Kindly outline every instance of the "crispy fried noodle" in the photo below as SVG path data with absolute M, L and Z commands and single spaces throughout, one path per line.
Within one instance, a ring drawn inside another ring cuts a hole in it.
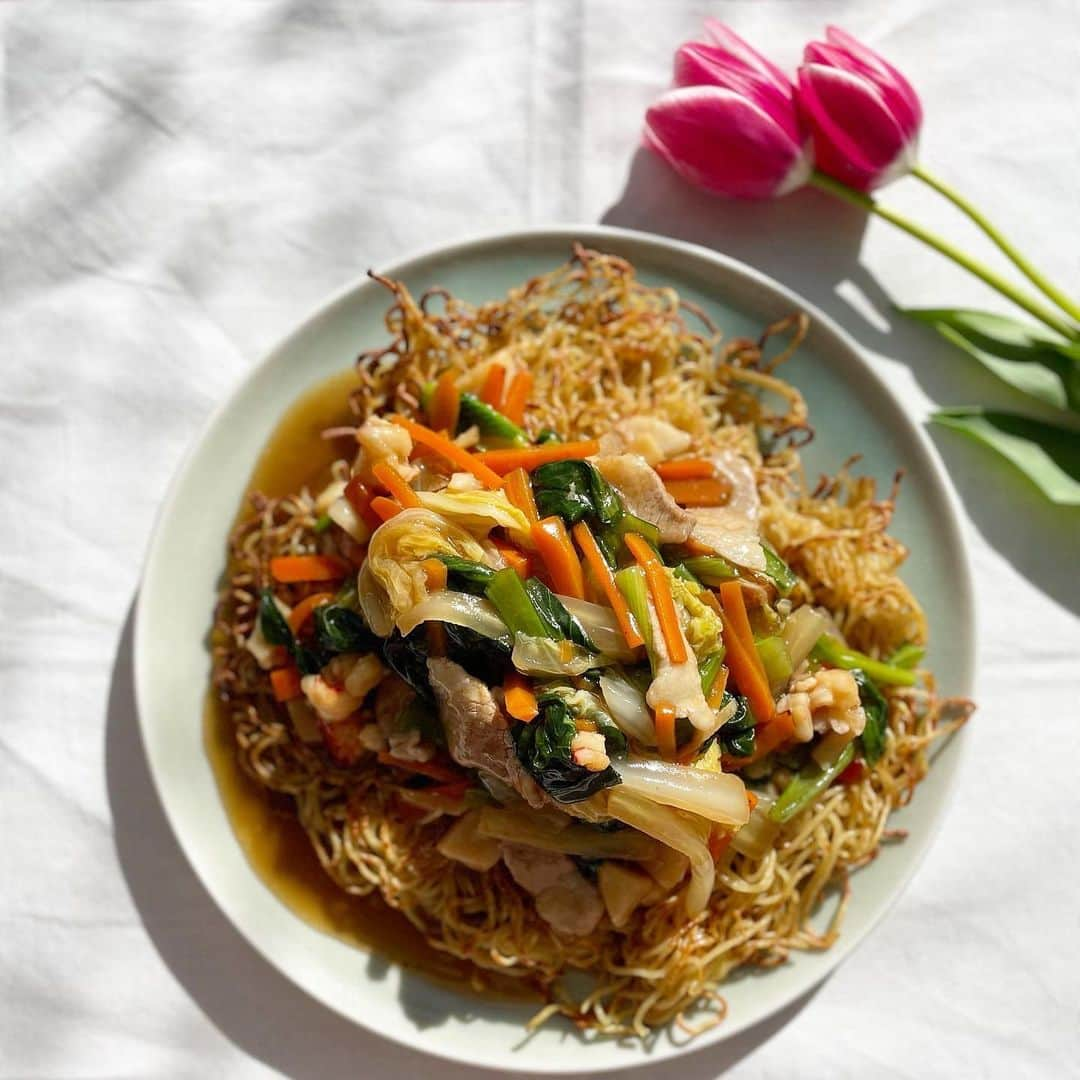
M 918 667 L 928 628 L 921 607 L 897 573 L 908 552 L 888 531 L 900 476 L 886 498 L 847 464 L 836 477 L 807 484 L 798 452 L 813 435 L 803 396 L 779 374 L 809 329 L 802 313 L 767 326 L 758 340 L 730 339 L 672 289 L 644 286 L 626 260 L 578 247 L 568 263 L 478 307 L 437 289 L 415 300 L 400 282 L 378 279 L 390 292 L 389 346 L 359 357 L 354 426 L 327 434 L 359 445 L 334 465 L 323 486 L 274 499 L 253 492 L 229 540 L 227 572 L 212 636 L 215 689 L 229 708 L 241 767 L 268 791 L 289 796 L 327 874 L 349 894 L 379 893 L 441 951 L 530 984 L 546 999 L 533 1024 L 561 1015 L 599 1035 L 642 1035 L 673 1022 L 692 1034 L 723 1019 L 722 980 L 740 966 L 775 967 L 794 949 L 826 949 L 838 938 L 852 871 L 898 836 L 886 826 L 927 772 L 929 745 L 968 718 L 970 702 L 938 699 L 930 673 Z

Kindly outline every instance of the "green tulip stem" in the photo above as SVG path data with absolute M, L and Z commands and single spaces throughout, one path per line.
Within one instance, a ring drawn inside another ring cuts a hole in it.
M 976 207 L 957 191 L 921 166 L 917 165 L 911 169 L 911 174 L 916 177 L 943 196 L 966 215 L 1012 262 L 1039 290 L 1072 318 L 1080 323 L 1080 306 L 1059 290 L 1031 265 Z
M 873 198 L 815 170 L 810 179 L 809 183 L 891 223 L 944 255 L 974 275 L 1054 330 L 1069 339 L 1080 337 L 1080 330 L 1062 319 L 1056 312 L 1044 306 L 1038 299 L 1022 291 L 991 269 L 960 250 L 947 241 L 900 214 L 880 204 Z

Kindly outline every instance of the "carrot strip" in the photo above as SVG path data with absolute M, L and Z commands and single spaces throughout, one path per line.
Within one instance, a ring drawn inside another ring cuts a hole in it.
M 331 603 L 334 599 L 334 594 L 327 592 L 318 592 L 303 599 L 294 607 L 287 620 L 290 628 L 295 635 L 299 632 L 313 613 L 316 607 L 322 604 Z
M 446 783 L 457 783 L 463 778 L 461 772 L 434 761 L 424 762 L 400 759 L 384 751 L 377 754 L 377 758 L 380 763 L 428 777 Z
M 525 515 L 531 525 L 539 521 L 539 516 L 528 474 L 523 468 L 518 468 L 509 473 L 505 478 L 505 485 L 504 490 L 510 502 Z
M 533 384 L 533 377 L 529 371 L 519 371 L 509 383 L 501 412 L 509 419 L 516 424 L 520 425 L 523 421 L 529 394 Z
M 721 505 L 726 502 L 730 495 L 730 487 L 718 478 L 665 479 L 666 490 L 676 502 L 685 507 L 705 507 Z
M 562 519 L 552 515 L 531 526 L 533 540 L 552 580 L 556 592 L 583 600 L 585 595 L 583 570 Z
M 492 364 L 488 369 L 479 397 L 481 401 L 498 410 L 502 404 L 506 373 L 506 368 L 500 364 Z
M 295 665 L 273 669 L 270 674 L 271 684 L 275 700 L 279 702 L 285 702 L 300 696 L 301 692 L 300 672 Z
M 403 508 L 420 508 L 421 503 L 416 493 L 395 468 L 387 462 L 383 461 L 374 465 L 371 472 L 380 483 Z
M 382 523 L 382 519 L 371 511 L 371 505 L 372 494 L 368 488 L 358 476 L 354 476 L 348 483 L 343 494 L 355 511 L 368 527 L 373 531 Z
M 655 711 L 655 724 L 658 748 L 662 757 L 669 760 L 675 758 L 676 748 L 675 731 L 676 711 L 673 705 L 664 703 L 658 706 Z
M 691 555 L 711 555 L 716 554 L 715 548 L 708 544 L 701 542 L 692 536 L 683 542 L 681 546 Z
M 448 573 L 446 564 L 436 558 L 422 560 L 421 568 L 424 572 L 428 591 L 432 593 L 446 589 Z
M 716 709 L 720 707 L 725 691 L 729 673 L 727 666 L 721 666 L 714 681 L 707 699 L 707 703 L 711 708 Z
M 504 475 L 518 468 L 530 472 L 542 465 L 558 461 L 589 457 L 599 452 L 599 444 L 597 440 L 586 441 L 563 443 L 550 443 L 528 449 L 509 449 L 488 451 L 477 455 L 477 459 L 497 474 Z
M 759 800 L 757 795 L 751 791 L 746 791 L 746 798 L 749 812 L 753 812 Z
M 446 371 L 437 380 L 430 407 L 429 416 L 431 427 L 436 430 L 448 432 L 452 438 L 457 428 L 460 406 L 460 396 L 454 371 Z
M 390 418 L 394 423 L 408 431 L 414 442 L 433 450 L 452 464 L 475 475 L 487 487 L 493 489 L 501 488 L 503 482 L 501 476 L 483 462 L 484 455 L 474 455 L 444 436 L 404 416 L 395 415 Z
M 538 703 L 529 681 L 526 677 L 515 671 L 509 671 L 506 676 L 504 682 L 504 698 L 506 711 L 512 718 L 524 722 L 530 722 L 538 714 Z
M 583 554 L 597 584 L 603 592 L 614 612 L 620 628 L 628 646 L 633 649 L 644 644 L 644 639 L 635 623 L 624 598 L 618 588 L 611 570 L 604 558 L 594 537 L 587 524 L 583 520 L 572 527 L 573 536 Z
M 425 623 L 428 655 L 442 658 L 447 655 L 448 647 L 448 639 L 444 623 L 432 620 Z
M 747 696 L 759 724 L 768 721 L 773 714 L 775 706 L 768 679 L 755 645 L 746 610 L 741 585 L 736 581 L 722 583 L 719 591 L 723 610 L 724 640 L 726 646 L 737 645 L 728 663 L 741 691 Z
M 514 569 L 518 576 L 525 580 L 531 573 L 531 561 L 529 556 L 514 545 L 496 537 L 490 537 L 492 545 L 496 548 L 507 564 Z
M 755 748 L 753 753 L 746 758 L 723 754 L 721 760 L 722 768 L 726 771 L 735 771 L 760 760 L 792 739 L 794 735 L 794 725 L 790 712 L 777 712 L 768 723 L 758 725 L 755 734 Z
M 701 479 L 713 477 L 716 471 L 714 464 L 710 461 L 702 459 L 685 459 L 676 461 L 662 462 L 654 466 L 655 470 L 663 480 Z
M 284 583 L 339 580 L 352 572 L 352 566 L 345 560 L 333 555 L 294 555 L 271 558 L 269 566 L 271 574 L 276 581 Z
M 381 496 L 376 496 L 371 501 L 371 510 L 377 517 L 381 523 L 389 520 L 393 517 L 402 512 L 403 508 L 396 500 Z
M 685 663 L 688 659 L 686 643 L 682 633 L 669 581 L 663 565 L 653 548 L 641 537 L 634 533 L 626 533 L 622 539 L 645 572 L 647 582 L 667 649 L 669 661 L 673 664 Z
M 710 833 L 707 846 L 714 863 L 725 853 L 732 841 L 733 834 L 729 832 L 722 832 L 715 828 Z

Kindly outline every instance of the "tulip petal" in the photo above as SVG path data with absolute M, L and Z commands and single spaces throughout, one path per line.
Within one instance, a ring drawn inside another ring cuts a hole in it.
M 736 198 L 761 199 L 784 194 L 803 184 L 809 175 L 811 166 L 808 152 L 766 109 L 731 89 L 716 86 L 676 88 L 664 94 L 646 113 L 645 142 L 688 181 L 713 193 Z
M 799 103 L 814 136 L 815 151 L 819 167 L 826 173 L 851 185 L 864 190 L 893 178 L 905 167 L 914 147 L 887 106 L 879 90 L 871 83 L 847 71 L 817 63 L 803 64 L 799 71 Z
M 894 87 L 899 100 L 903 101 L 906 111 L 910 118 L 908 124 L 901 120 L 901 126 L 914 133 L 921 127 L 923 115 L 920 101 L 914 89 L 902 73 L 881 56 L 864 45 L 853 36 L 839 27 L 829 26 L 825 29 L 827 41 L 841 49 L 868 71 L 874 71 L 879 74 L 875 80 L 882 88 L 887 83 Z
M 680 47 L 675 56 L 673 82 L 676 87 L 712 85 L 729 89 L 754 102 L 769 113 L 776 122 L 781 125 L 792 139 L 802 143 L 804 136 L 790 93 L 782 95 L 771 81 L 755 70 L 731 61 L 725 50 L 699 42 L 689 42 Z
M 752 47 L 728 26 L 715 18 L 706 18 L 704 21 L 705 43 L 720 49 L 730 63 L 738 64 L 757 73 L 768 81 L 777 91 L 790 100 L 794 96 L 791 81 L 781 69 Z

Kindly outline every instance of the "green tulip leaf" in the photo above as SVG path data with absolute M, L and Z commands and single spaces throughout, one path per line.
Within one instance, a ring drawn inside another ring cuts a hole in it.
M 1022 471 L 1053 502 L 1064 505 L 1080 505 L 1080 430 L 1067 428 L 1012 413 L 972 407 L 948 407 L 931 414 L 931 421 L 960 432 L 994 450 Z
M 902 313 L 935 329 L 945 338 L 974 357 L 1000 378 L 1022 392 L 1058 408 L 1080 411 L 1080 343 L 1052 336 L 1040 328 L 999 315 L 964 309 L 901 309 Z

